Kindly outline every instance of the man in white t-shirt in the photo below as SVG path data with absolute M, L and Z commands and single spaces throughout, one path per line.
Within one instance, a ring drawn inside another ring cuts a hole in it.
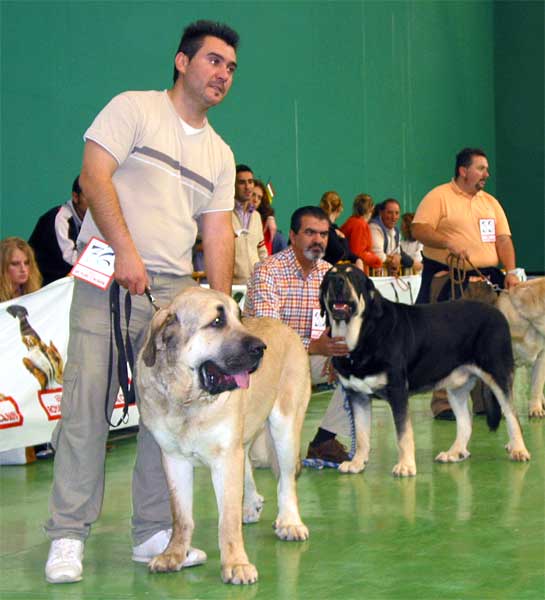
M 149 287 L 160 305 L 165 305 L 182 288 L 193 285 L 191 254 L 199 222 L 203 243 L 207 276 L 211 287 L 230 294 L 233 269 L 234 239 L 231 221 L 235 167 L 233 153 L 207 122 L 207 110 L 221 102 L 229 91 L 236 68 L 237 33 L 225 25 L 208 21 L 198 21 L 185 28 L 174 62 L 174 85 L 166 91 L 126 92 L 115 97 L 96 118 L 84 135 L 85 145 L 80 183 L 90 205 L 77 241 L 81 247 L 94 235 L 105 240 L 115 250 L 115 280 L 133 297 L 129 331 L 136 357 L 154 311 L 144 293 Z M 114 364 L 109 382 L 110 317 L 109 294 L 87 283 L 76 280 L 70 318 L 70 336 L 61 407 L 63 418 L 54 438 L 56 452 L 50 514 L 45 530 L 52 542 L 45 571 L 47 581 L 54 583 L 73 582 L 82 579 L 83 544 L 100 514 L 103 499 L 105 447 L 109 429 L 105 416 L 105 398 L 108 402 L 107 415 L 111 420 L 114 399 L 119 385 Z M 133 561 L 146 562 L 164 550 L 170 538 L 171 517 L 168 492 L 158 445 L 144 425 L 140 424 L 133 480 Z M 190 548 L 184 566 L 203 563 L 206 557 L 203 551 Z

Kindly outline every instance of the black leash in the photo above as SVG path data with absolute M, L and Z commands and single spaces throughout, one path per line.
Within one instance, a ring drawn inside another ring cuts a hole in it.
M 129 327 L 131 311 L 131 296 L 129 292 L 125 291 L 125 323 L 126 331 L 124 340 L 121 325 L 120 296 L 121 288 L 115 280 L 111 283 L 109 299 L 110 307 L 110 342 L 109 355 L 108 378 L 105 402 L 105 417 L 108 424 L 115 428 L 128 421 L 129 406 L 136 401 L 133 379 L 134 371 L 134 355 L 129 333 Z M 109 416 L 109 403 L 113 363 L 113 338 L 117 349 L 118 361 L 118 372 L 119 384 L 122 390 L 124 399 L 123 413 L 116 425 L 112 423 Z M 145 288 L 145 293 L 155 311 L 160 310 L 149 288 Z M 129 379 L 129 368 L 131 373 L 131 379 Z
M 135 402 L 134 382 L 129 380 L 128 367 L 133 375 L 134 371 L 134 356 L 129 334 L 129 326 L 131 310 L 131 297 L 128 290 L 125 295 L 125 317 L 126 333 L 124 341 L 121 325 L 120 296 L 120 288 L 118 282 L 112 281 L 109 298 L 110 306 L 110 341 L 108 375 L 108 379 L 105 402 L 105 417 L 108 424 L 114 428 L 128 421 L 129 406 Z M 113 338 L 117 349 L 118 359 L 117 367 L 119 382 L 124 398 L 123 414 L 116 424 L 112 423 L 109 416 L 109 403 L 113 364 Z

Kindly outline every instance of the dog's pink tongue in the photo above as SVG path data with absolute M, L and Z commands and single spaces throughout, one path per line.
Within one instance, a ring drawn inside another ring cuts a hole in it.
M 249 379 L 250 379 L 248 370 L 234 375 L 235 382 L 236 382 L 239 388 L 248 388 L 249 386 Z

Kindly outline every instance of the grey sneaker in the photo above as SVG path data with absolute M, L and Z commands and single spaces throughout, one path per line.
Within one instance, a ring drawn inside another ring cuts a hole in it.
M 82 541 L 68 538 L 62 538 L 52 541 L 50 548 L 48 557 L 45 568 L 45 574 L 46 580 L 50 583 L 68 583 L 80 581 L 82 578 L 82 573 L 83 569 L 82 564 L 84 545 Z
M 160 554 L 166 549 L 171 537 L 172 529 L 168 529 L 159 531 L 143 543 L 133 547 L 132 560 L 136 562 L 148 563 L 156 556 Z M 181 567 L 185 568 L 200 565 L 206 563 L 207 557 L 205 552 L 196 548 L 189 548 L 186 559 Z

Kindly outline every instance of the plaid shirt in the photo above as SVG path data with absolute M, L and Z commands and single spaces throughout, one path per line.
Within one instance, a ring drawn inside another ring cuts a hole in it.
M 302 269 L 292 248 L 288 248 L 267 258 L 262 262 L 256 265 L 252 276 L 248 282 L 243 312 L 245 316 L 254 317 L 270 317 L 279 319 L 297 332 L 307 350 L 311 340 L 312 317 L 313 309 L 319 309 L 319 291 L 322 280 L 326 272 L 331 268 L 330 264 L 323 260 L 318 260 L 305 280 Z

